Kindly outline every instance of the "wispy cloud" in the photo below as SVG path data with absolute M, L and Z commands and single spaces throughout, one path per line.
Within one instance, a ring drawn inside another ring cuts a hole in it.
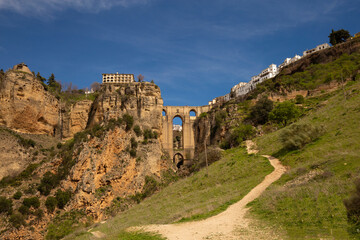
M 0 0 L 0 10 L 8 10 L 13 11 L 20 14 L 27 15 L 49 15 L 55 11 L 60 11 L 68 9 L 74 9 L 78 11 L 83 11 L 96 13 L 101 11 L 110 9 L 114 7 L 128 7 L 139 4 L 145 4 L 149 2 L 149 0 Z

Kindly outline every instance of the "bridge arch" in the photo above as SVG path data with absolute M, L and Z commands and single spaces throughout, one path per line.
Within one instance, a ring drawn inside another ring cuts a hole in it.
M 180 153 L 178 152 L 174 154 L 173 159 L 173 163 L 178 167 L 176 168 L 180 168 L 184 163 L 184 159 L 185 160 L 183 155 Z
M 181 154 L 184 159 L 184 165 L 187 161 L 191 161 L 194 157 L 195 149 L 194 128 L 194 124 L 197 118 L 201 113 L 210 111 L 210 106 L 164 106 L 162 110 L 166 112 L 166 117 L 163 116 L 162 121 L 163 128 L 161 138 L 162 145 L 164 150 L 168 152 L 170 156 L 174 157 L 176 152 L 174 151 L 173 144 L 173 119 L 176 117 L 180 117 L 182 120 L 183 149 Z M 191 112 L 193 113 L 191 117 Z

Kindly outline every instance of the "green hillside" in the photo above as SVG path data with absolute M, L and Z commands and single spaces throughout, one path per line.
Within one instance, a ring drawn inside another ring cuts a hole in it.
M 209 174 L 207 177 L 205 168 L 190 177 L 180 180 L 161 191 L 125 212 L 121 213 L 106 223 L 95 228 L 90 231 L 100 231 L 106 234 L 109 239 L 117 239 L 124 236 L 124 229 L 131 226 L 150 224 L 171 223 L 181 220 L 186 221 L 190 216 L 193 219 L 202 219 L 216 214 L 224 210 L 231 204 L 239 200 L 249 192 L 254 187 L 262 181 L 264 177 L 273 170 L 267 159 L 259 156 L 251 155 L 247 155 L 245 148 L 236 148 L 224 152 L 223 158 L 209 167 Z M 92 235 L 86 232 L 78 233 L 80 239 L 89 239 Z M 69 236 L 69 240 L 75 236 Z
M 270 187 L 259 199 L 252 203 L 252 213 L 272 224 L 286 230 L 290 238 L 306 238 L 333 237 L 337 239 L 349 239 L 346 210 L 342 201 L 351 195 L 354 189 L 354 180 L 359 177 L 360 169 L 360 130 L 359 126 L 360 120 L 360 82 L 350 81 L 344 89 L 315 98 L 306 99 L 305 106 L 314 108 L 305 117 L 299 120 L 296 124 L 310 124 L 314 126 L 324 126 L 325 134 L 317 140 L 298 150 L 289 151 L 284 149 L 279 137 L 288 127 L 256 139 L 260 153 L 273 155 L 279 158 L 283 164 L 288 166 L 292 169 L 277 182 Z M 343 97 L 345 91 L 347 98 Z

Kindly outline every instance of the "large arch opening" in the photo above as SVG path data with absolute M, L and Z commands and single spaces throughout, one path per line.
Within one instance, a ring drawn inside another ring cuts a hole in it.
M 179 116 L 175 116 L 173 119 L 173 149 L 176 150 L 182 150 L 183 148 L 183 119 Z
M 178 153 L 176 153 L 173 157 L 173 163 L 176 164 L 177 168 L 179 169 L 184 163 L 184 158 L 182 154 Z

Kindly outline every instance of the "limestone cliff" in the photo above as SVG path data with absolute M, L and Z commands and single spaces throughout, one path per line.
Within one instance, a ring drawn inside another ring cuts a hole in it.
M 61 132 L 62 138 L 67 139 L 73 137 L 76 133 L 81 131 L 85 129 L 87 126 L 89 120 L 89 116 L 93 102 L 94 101 L 88 100 L 84 100 L 74 103 L 73 105 L 67 106 L 64 104 L 62 105 L 61 110 L 60 117 L 59 121 L 61 125 Z
M 58 120 L 59 104 L 57 99 L 53 95 L 46 91 L 39 80 L 37 80 L 27 67 L 17 68 L 13 67 L 16 69 L 7 71 L 0 79 L 0 125 L 3 125 L 20 132 L 39 134 L 46 134 L 53 135 L 58 124 Z
M 63 189 L 71 189 L 75 195 L 69 207 L 72 209 L 85 209 L 87 214 L 97 220 L 102 220 L 105 208 L 110 206 L 113 199 L 117 197 L 123 198 L 140 193 L 144 185 L 146 176 L 155 176 L 160 178 L 161 171 L 169 169 L 171 163 L 161 158 L 162 154 L 161 146 L 158 140 L 154 139 L 146 144 L 142 144 L 143 136 L 137 137 L 133 131 L 126 132 L 122 127 L 117 127 L 105 134 L 104 138 L 92 138 L 88 141 L 83 143 L 82 149 L 72 170 L 67 180 L 62 183 Z M 131 143 L 132 137 L 138 146 L 136 149 L 136 156 L 131 156 L 128 150 L 132 148 Z
M 91 114 L 89 121 L 89 126 L 96 124 L 108 119 L 120 117 L 125 113 L 132 115 L 136 119 L 140 120 L 144 126 L 156 130 L 160 133 L 161 127 L 161 121 L 163 105 L 160 90 L 156 84 L 145 82 L 140 83 L 136 82 L 125 84 L 106 84 L 102 86 L 102 92 L 95 102 Z

